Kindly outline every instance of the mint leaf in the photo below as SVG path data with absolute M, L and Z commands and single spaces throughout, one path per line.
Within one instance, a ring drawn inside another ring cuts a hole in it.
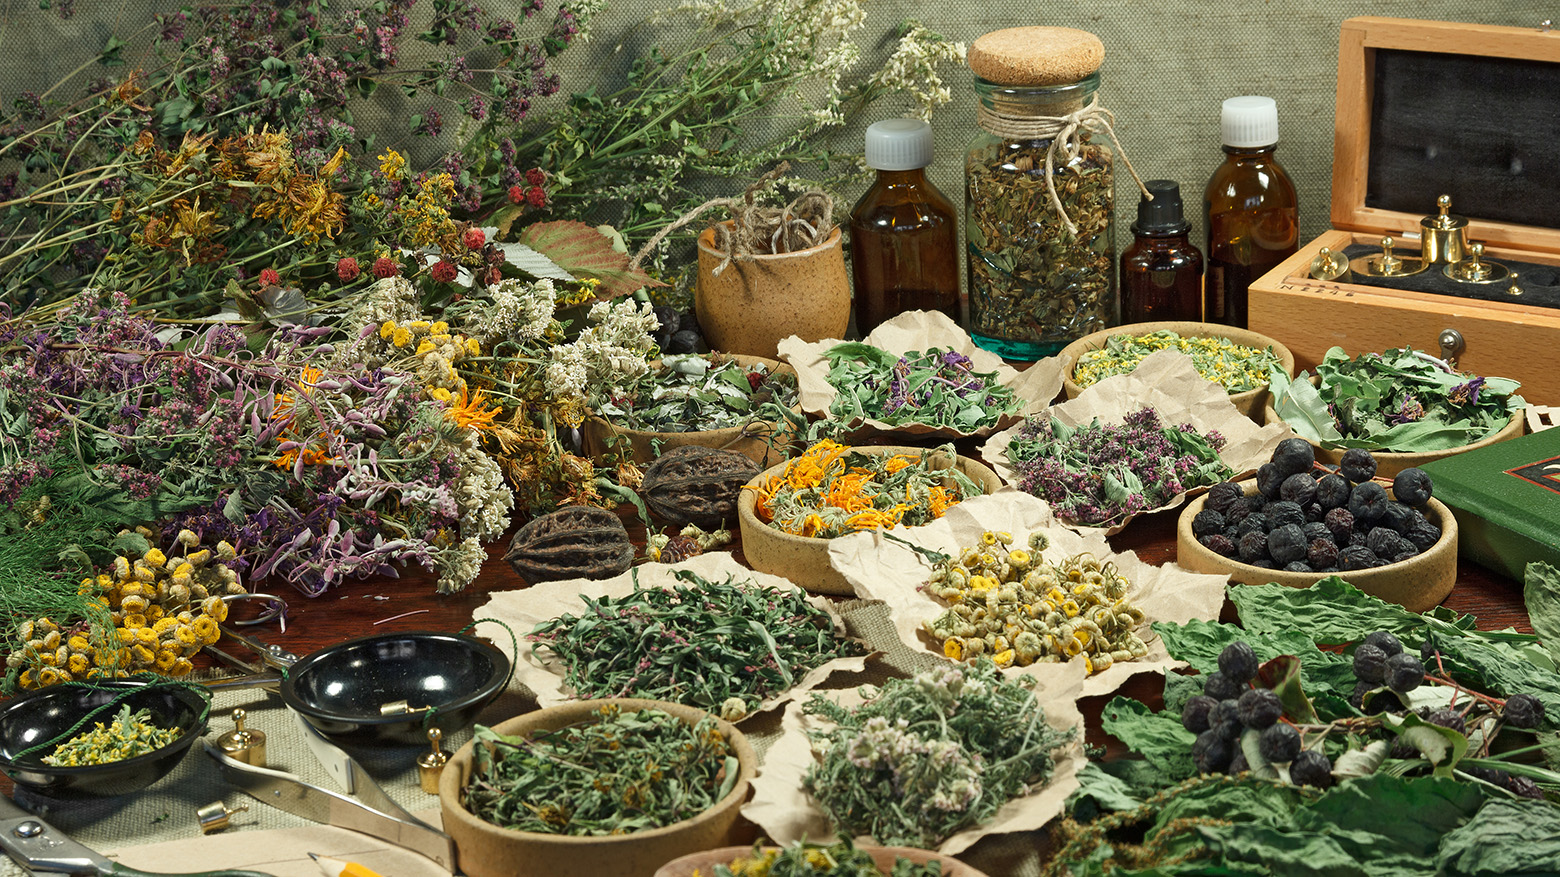
M 1549 653 L 1556 661 L 1560 661 L 1560 570 L 1544 562 L 1531 562 L 1526 566 L 1525 575 L 1524 597 L 1532 627 Z
M 1161 783 L 1171 783 L 1193 776 L 1196 772 L 1190 750 L 1197 736 L 1184 728 L 1179 715 L 1166 711 L 1154 712 L 1142 702 L 1119 696 L 1108 703 L 1102 713 L 1102 727 L 1105 732 L 1115 737 L 1147 760 L 1150 765 L 1160 772 Z
M 1442 840 L 1436 862 L 1436 873 L 1448 877 L 1500 877 L 1504 875 L 1526 875 L 1553 874 L 1560 870 L 1560 810 L 1544 802 L 1498 799 L 1488 802 L 1471 820 L 1448 833 Z

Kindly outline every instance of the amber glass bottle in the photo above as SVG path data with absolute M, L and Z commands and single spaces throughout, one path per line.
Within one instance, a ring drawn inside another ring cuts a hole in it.
M 1222 122 L 1225 160 L 1212 176 L 1205 191 L 1204 202 L 1208 238 L 1204 309 L 1204 321 L 1242 327 L 1247 327 L 1249 285 L 1298 250 L 1298 208 L 1295 187 L 1274 156 L 1278 135 L 1276 103 L 1269 97 L 1245 96 L 1228 99 L 1223 103 Z
M 1203 256 L 1188 238 L 1190 226 L 1185 217 L 1178 183 L 1168 180 L 1149 180 L 1144 185 L 1154 198 L 1140 200 L 1137 221 L 1132 227 L 1136 239 L 1124 252 L 1121 259 L 1121 318 L 1123 323 L 1166 321 L 1197 321 L 1201 320 Z
M 866 134 L 866 163 L 878 171 L 875 181 L 851 211 L 850 226 L 857 331 L 864 335 L 889 318 L 910 310 L 937 310 L 959 322 L 959 283 L 956 215 L 952 203 L 927 180 L 924 170 L 932 158 L 932 130 L 926 122 L 914 119 L 891 119 L 872 124 Z

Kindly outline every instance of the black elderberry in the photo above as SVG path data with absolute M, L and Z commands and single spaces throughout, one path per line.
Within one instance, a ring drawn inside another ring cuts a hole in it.
M 1325 515 L 1326 509 L 1318 503 L 1314 501 L 1305 506 L 1305 520 L 1309 523 L 1316 522 L 1320 522 Z
M 680 315 L 675 308 L 665 305 L 653 307 L 652 312 L 658 321 L 658 331 L 664 333 L 669 336 L 680 328 Z
M 1403 653 L 1404 648 L 1400 640 L 1389 631 L 1383 630 L 1370 632 L 1361 642 L 1375 646 L 1383 651 L 1388 658 Z
M 1226 525 L 1224 515 L 1220 512 L 1206 507 L 1195 515 L 1192 521 L 1192 529 L 1194 536 L 1200 538 L 1207 535 L 1222 532 Z
M 1299 733 L 1292 725 L 1277 723 L 1262 732 L 1259 742 L 1259 748 L 1263 757 L 1273 763 L 1290 763 L 1301 751 L 1301 739 Z
M 1506 723 L 1516 728 L 1525 729 L 1537 729 L 1544 722 L 1545 710 L 1544 704 L 1530 694 L 1520 693 L 1508 697 L 1501 714 Z
M 1374 456 L 1367 450 L 1359 448 L 1349 448 L 1341 457 L 1338 469 L 1339 474 L 1356 484 L 1368 482 L 1373 478 L 1377 468 L 1377 462 Z
M 1259 569 L 1274 570 L 1278 570 L 1277 564 L 1268 557 L 1264 557 L 1256 560 L 1252 561 L 1248 564 Z
M 1270 560 L 1267 550 L 1268 537 L 1265 533 L 1257 531 L 1243 533 L 1238 544 L 1238 553 L 1241 561 L 1248 564 L 1254 564 L 1260 560 Z
M 1535 781 L 1528 777 L 1511 775 L 1506 784 L 1506 788 L 1517 796 L 1537 800 L 1547 800 L 1542 789 L 1537 785 Z
M 1387 527 L 1377 526 L 1368 531 L 1366 545 L 1379 557 L 1393 559 L 1405 553 L 1418 554 L 1413 544 L 1393 530 Z
M 1270 502 L 1265 508 L 1263 513 L 1267 518 L 1270 530 L 1283 526 L 1293 524 L 1302 526 L 1306 523 L 1303 509 L 1296 503 L 1285 500 Z
M 1373 523 L 1382 517 L 1389 502 L 1385 489 L 1379 484 L 1372 481 L 1356 485 L 1351 493 L 1348 509 L 1353 515 L 1357 522 Z
M 1371 691 L 1375 689 L 1378 685 L 1362 680 L 1356 682 L 1356 686 L 1348 698 L 1348 703 L 1357 709 L 1363 709 L 1363 698 Z
M 1233 750 L 1232 742 L 1214 730 L 1208 730 L 1199 734 L 1191 747 L 1195 765 L 1199 772 L 1210 774 L 1223 772 L 1228 766 L 1232 758 Z
M 1213 485 L 1208 491 L 1205 507 L 1225 514 L 1234 503 L 1245 495 L 1241 486 L 1236 482 L 1226 481 Z
M 1308 544 L 1301 526 L 1292 523 L 1275 528 L 1267 537 L 1267 548 L 1269 556 L 1277 563 L 1284 565 L 1301 560 L 1307 556 Z
M 1318 571 L 1337 565 L 1339 557 L 1339 550 L 1336 544 L 1329 538 L 1312 539 L 1307 548 L 1307 563 L 1314 569 Z
M 1355 523 L 1352 513 L 1345 508 L 1336 508 L 1329 511 L 1324 517 L 1323 522 L 1327 527 L 1340 547 L 1347 545 Z
M 1377 522 L 1378 526 L 1387 527 L 1401 535 L 1406 535 L 1415 523 L 1417 512 L 1399 502 L 1390 502 L 1387 507 L 1381 519 Z
M 1199 538 L 1199 542 L 1205 547 L 1217 554 L 1224 557 L 1234 557 L 1238 552 L 1238 547 L 1234 539 L 1222 533 L 1218 533 Z
M 1326 509 L 1346 507 L 1352 488 L 1348 480 L 1335 473 L 1329 473 L 1317 481 L 1316 501 Z
M 1303 531 L 1308 541 L 1313 541 L 1317 539 L 1323 539 L 1330 542 L 1334 541 L 1331 531 L 1324 522 L 1318 521 L 1304 524 Z
M 1211 729 L 1232 740 L 1238 737 L 1243 727 L 1239 719 L 1238 706 L 1238 700 L 1232 698 L 1223 700 L 1211 710 L 1209 720 Z
M 700 335 L 692 329 L 680 329 L 672 335 L 670 341 L 666 348 L 666 352 L 674 354 L 685 354 L 697 352 L 700 340 Z
M 1425 551 L 1432 547 L 1440 540 L 1442 533 L 1441 529 L 1433 524 L 1426 522 L 1422 524 L 1416 524 L 1405 534 L 1405 538 L 1421 551 Z
M 1280 495 L 1283 500 L 1296 503 L 1303 508 L 1314 500 L 1316 493 L 1316 479 L 1309 474 L 1301 472 L 1287 477 L 1280 486 Z
M 1324 789 L 1332 784 L 1332 764 L 1323 752 L 1312 749 L 1300 751 L 1288 767 L 1291 781 L 1299 785 L 1306 785 Z
M 1273 725 L 1282 716 L 1283 706 L 1277 694 L 1269 689 L 1255 688 L 1244 692 L 1238 700 L 1240 720 L 1246 728 L 1261 730 Z
M 1221 652 L 1218 658 L 1220 672 L 1226 677 L 1245 684 L 1257 677 L 1260 667 L 1260 663 L 1252 647 L 1244 641 L 1235 641 L 1226 646 Z
M 1315 451 L 1310 443 L 1300 438 L 1287 438 L 1278 443 L 1270 461 L 1285 477 L 1309 471 L 1315 462 Z
M 1365 641 L 1356 648 L 1353 659 L 1353 671 L 1358 680 L 1378 686 L 1385 681 L 1389 656 L 1381 647 Z
M 1413 506 L 1423 506 L 1433 495 L 1433 485 L 1430 477 L 1423 469 L 1411 467 L 1398 472 L 1393 481 L 1393 494 L 1398 501 Z
M 1256 479 L 1258 492 L 1270 500 L 1279 498 L 1282 481 L 1286 476 L 1272 463 L 1264 463 L 1259 466 L 1256 473 Z
M 1415 656 L 1404 653 L 1400 653 L 1390 657 L 1387 662 L 1386 685 L 1394 691 L 1401 693 L 1407 693 L 1419 687 L 1424 681 L 1425 671 L 1422 662 Z
M 1466 724 L 1464 716 L 1458 711 L 1448 708 L 1441 708 L 1430 712 L 1425 718 L 1428 723 L 1453 730 L 1459 733 L 1466 734 Z
M 1310 574 L 1316 571 L 1306 560 L 1297 560 L 1287 563 L 1282 567 L 1282 571 L 1303 574 Z
M 1231 678 L 1220 670 L 1207 675 L 1204 684 L 1204 694 L 1219 701 L 1233 700 L 1239 697 L 1247 688 L 1244 681 Z
M 1249 765 L 1245 756 L 1244 752 L 1239 745 L 1233 745 L 1233 756 L 1226 770 L 1227 775 L 1235 776 L 1249 770 Z
M 1506 771 L 1479 766 L 1459 766 L 1459 769 L 1471 776 L 1500 787 L 1506 787 L 1509 782 L 1511 775 Z
M 1210 728 L 1210 711 L 1218 704 L 1218 700 L 1210 696 L 1204 695 L 1197 695 L 1188 699 L 1182 709 L 1182 722 L 1185 729 L 1194 733 L 1200 733 Z
M 1380 559 L 1363 544 L 1351 544 L 1340 551 L 1338 561 L 1339 570 L 1347 571 L 1369 569 L 1382 565 Z
M 1238 535 L 1254 532 L 1266 534 L 1271 529 L 1266 514 L 1261 511 L 1255 511 L 1244 517 L 1236 526 L 1236 531 Z

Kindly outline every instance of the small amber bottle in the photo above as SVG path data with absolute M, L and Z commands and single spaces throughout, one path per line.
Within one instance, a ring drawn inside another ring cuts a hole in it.
M 1120 279 L 1122 322 L 1183 321 L 1197 322 L 1201 319 L 1203 255 L 1189 240 L 1190 225 L 1184 218 L 1183 204 L 1178 184 L 1170 180 L 1150 180 L 1144 185 L 1153 198 L 1140 199 L 1136 223 L 1131 227 L 1136 239 L 1122 254 Z
M 878 171 L 873 184 L 853 208 L 850 218 L 852 262 L 857 329 L 863 336 L 886 320 L 908 310 L 937 310 L 959 322 L 959 289 L 956 215 L 952 203 L 928 181 L 924 170 L 932 159 L 932 130 L 926 122 L 914 119 L 889 119 L 872 124 L 866 132 L 866 163 Z
M 1225 100 L 1221 118 L 1225 160 L 1213 174 L 1205 190 L 1204 203 L 1208 238 L 1204 321 L 1246 328 L 1248 324 L 1248 286 L 1298 250 L 1298 209 L 1295 185 L 1273 155 L 1279 138 L 1276 104 L 1270 97 L 1244 96 Z

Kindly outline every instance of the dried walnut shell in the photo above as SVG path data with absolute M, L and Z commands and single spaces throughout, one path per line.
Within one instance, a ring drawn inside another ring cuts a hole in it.
M 600 508 L 585 506 L 570 506 L 532 520 L 515 533 L 504 559 L 530 583 L 572 578 L 602 579 L 619 574 L 630 568 L 634 555 L 633 547 L 625 527 L 616 514 Z
M 665 453 L 646 469 L 639 492 L 652 512 L 660 519 L 675 525 L 697 524 L 702 527 L 718 526 L 722 521 L 735 517 L 741 487 L 760 472 L 759 465 L 741 453 L 699 446 L 682 446 Z

